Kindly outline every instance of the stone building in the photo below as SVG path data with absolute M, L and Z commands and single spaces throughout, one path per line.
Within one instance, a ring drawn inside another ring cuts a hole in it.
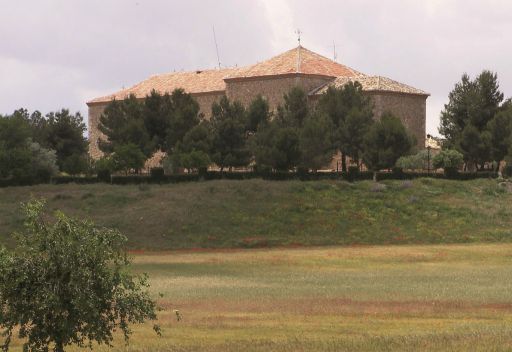
M 121 100 L 132 94 L 142 99 L 154 89 L 161 93 L 170 92 L 181 87 L 196 99 L 205 118 L 209 118 L 211 111 L 211 104 L 225 95 L 231 100 L 237 100 L 246 106 L 258 95 L 262 95 L 268 102 L 271 109 L 276 109 L 283 101 L 283 96 L 294 86 L 301 86 L 307 93 L 312 103 L 330 86 L 340 86 L 350 81 L 357 81 L 361 83 L 365 92 L 373 99 L 375 118 L 380 118 L 383 112 L 389 111 L 395 114 L 415 136 L 420 147 L 425 147 L 426 98 L 430 95 L 423 91 L 392 80 L 388 78 L 377 76 L 369 76 L 299 46 L 268 60 L 246 67 L 170 73 L 153 76 L 131 87 L 106 96 L 97 98 L 87 102 L 88 108 L 90 153 L 93 158 L 98 158 L 102 155 L 98 147 L 98 139 L 100 135 L 98 128 L 99 119 L 106 105 L 114 99 Z

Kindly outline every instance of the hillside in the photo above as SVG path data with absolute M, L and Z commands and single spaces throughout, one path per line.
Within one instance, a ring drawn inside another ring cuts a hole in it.
M 0 188 L 0 242 L 11 244 L 8 234 L 21 229 L 22 221 L 19 204 L 33 197 L 47 199 L 50 210 L 58 209 L 81 218 L 88 218 L 101 225 L 118 228 L 128 236 L 130 249 L 158 250 L 188 248 L 216 248 L 328 245 L 446 243 L 512 241 L 512 195 L 493 180 L 456 181 L 420 179 L 413 181 L 391 181 L 376 185 L 371 182 L 320 181 L 316 182 L 247 180 L 243 181 L 215 181 L 167 185 L 115 186 L 102 184 L 88 185 L 43 185 L 27 187 Z

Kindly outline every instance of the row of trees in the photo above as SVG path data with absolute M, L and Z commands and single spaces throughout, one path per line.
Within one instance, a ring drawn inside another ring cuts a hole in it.
M 66 109 L 56 112 L 52 112 L 44 116 L 37 110 L 30 115 L 26 109 L 20 109 L 10 115 L 4 116 L 0 115 L 0 177 L 4 178 L 29 179 L 43 181 L 48 179 L 59 171 L 71 174 L 78 174 L 84 172 L 89 167 L 88 156 L 88 142 L 84 136 L 86 128 L 80 113 L 72 114 Z
M 497 74 L 488 71 L 484 71 L 473 80 L 465 73 L 449 95 L 449 100 L 441 114 L 441 124 L 438 131 L 446 138 L 442 148 L 450 148 L 459 151 L 463 157 L 467 169 L 483 169 L 485 165 L 494 164 L 498 169 L 501 161 L 506 160 L 512 163 L 512 103 L 510 99 L 504 101 L 504 95 L 500 90 Z
M 237 102 L 224 97 L 212 105 L 211 118 L 207 121 L 199 112 L 199 106 L 192 96 L 179 89 L 169 94 L 162 95 L 154 91 L 142 101 L 133 96 L 121 101 L 114 101 L 108 105 L 100 119 L 99 129 L 108 138 L 99 140 L 99 146 L 113 166 L 122 164 L 125 170 L 141 168 L 146 160 L 158 150 L 165 152 L 164 166 L 170 169 L 183 168 L 197 170 L 215 163 L 221 170 L 252 165 L 259 169 L 286 171 L 296 169 L 317 170 L 328 165 L 337 151 L 342 151 L 342 169 L 346 171 L 347 157 L 358 166 L 362 163 L 374 170 L 393 167 L 399 157 L 410 152 L 415 143 L 399 119 L 387 113 L 378 121 L 374 121 L 371 101 L 363 93 L 361 85 L 356 82 L 337 88 L 330 88 L 319 100 L 314 108 L 308 104 L 307 96 L 301 88 L 295 86 L 284 97 L 284 103 L 273 113 L 265 99 L 258 95 L 247 108 Z

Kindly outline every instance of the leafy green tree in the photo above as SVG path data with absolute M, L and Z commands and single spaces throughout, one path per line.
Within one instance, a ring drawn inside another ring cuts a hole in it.
M 184 137 L 189 131 L 200 123 L 201 117 L 199 114 L 199 105 L 193 97 L 182 89 L 175 89 L 170 96 L 168 95 L 164 96 L 165 103 L 164 107 L 167 111 L 164 110 L 165 116 L 167 116 L 167 128 L 166 132 L 165 143 L 161 149 L 171 154 L 178 142 L 182 141 Z M 149 129 L 151 136 L 152 134 L 151 129 Z
M 116 146 L 112 155 L 112 160 L 115 171 L 124 171 L 126 175 L 132 170 L 137 171 L 144 167 L 144 164 L 146 160 L 146 157 L 136 145 L 132 143 L 127 143 L 129 144 Z
M 300 136 L 299 145 L 301 157 L 300 165 L 304 168 L 315 171 L 328 165 L 334 155 L 335 149 L 332 137 L 332 123 L 328 116 L 324 113 L 316 112 L 308 115 L 304 121 L 302 129 L 300 131 Z
M 191 152 L 177 154 L 172 160 L 176 160 L 174 165 L 178 165 L 187 169 L 197 171 L 202 169 L 206 170 L 209 165 L 211 164 L 211 160 L 208 154 L 204 152 L 196 150 L 189 151 Z
M 31 136 L 31 129 L 27 119 L 26 119 L 18 112 L 12 115 L 4 117 L 0 117 L 0 177 L 16 179 L 22 183 L 48 182 L 52 176 L 58 172 L 56 151 L 44 148 L 38 143 L 32 141 Z
M 417 153 L 412 155 L 403 156 L 398 159 L 395 166 L 401 169 L 419 170 L 422 169 L 429 169 L 433 166 L 428 163 L 433 164 L 429 154 L 428 150 L 422 150 Z
M 507 156 L 509 148 L 511 147 L 512 135 L 512 106 L 505 105 L 503 109 L 495 115 L 495 116 L 488 124 L 487 128 L 490 134 L 491 144 L 491 157 L 497 164 L 497 169 L 499 169 L 500 163 Z
M 198 125 L 201 119 L 199 112 L 199 106 L 193 97 L 182 89 L 176 89 L 170 94 L 160 94 L 154 90 L 142 100 L 138 99 L 133 95 L 121 101 L 114 101 L 109 104 L 100 118 L 99 130 L 106 136 L 106 140 L 99 140 L 99 149 L 108 154 L 113 153 L 116 147 L 131 144 L 136 145 L 148 159 L 155 151 L 160 150 L 173 154 L 177 145 L 192 128 Z
M 287 171 L 293 169 L 299 164 L 301 155 L 300 148 L 300 139 L 299 130 L 294 127 L 285 126 L 282 122 L 276 119 L 268 124 L 260 125 L 253 141 L 253 149 L 257 166 L 261 168 L 269 167 L 279 171 Z
M 85 159 L 88 151 L 88 142 L 84 135 L 86 128 L 83 118 L 79 112 L 72 114 L 66 108 L 59 111 L 47 114 L 45 122 L 42 121 L 42 117 L 36 116 L 32 113 L 32 124 L 40 127 L 37 128 L 46 128 L 46 131 L 39 131 L 38 133 L 45 136 L 45 140 L 36 141 L 45 147 L 56 151 L 57 159 L 57 163 L 61 171 L 75 174 L 86 171 L 87 164 L 81 164 L 82 168 L 77 170 L 77 165 L 72 163 L 69 159 L 76 160 L 80 158 Z M 68 169 L 69 165 L 74 165 L 74 169 Z
M 461 81 L 457 83 L 449 95 L 449 102 L 445 105 L 444 109 L 441 113 L 441 123 L 438 131 L 447 139 L 443 146 L 450 148 L 454 148 L 460 151 L 464 156 L 465 161 L 470 164 L 476 164 L 482 167 L 483 163 L 491 159 L 491 142 L 488 134 L 487 127 L 489 123 L 500 109 L 500 105 L 504 98 L 503 94 L 499 89 L 499 83 L 496 74 L 489 71 L 484 71 L 472 81 L 466 73 L 462 76 Z M 471 146 L 470 138 L 475 138 L 475 145 Z
M 303 122 L 306 118 L 308 116 L 309 110 L 308 106 L 307 95 L 302 88 L 297 86 L 293 87 L 283 96 L 284 104 L 283 108 L 279 109 L 280 117 L 281 120 L 285 120 L 288 123 L 296 127 L 302 127 Z
M 465 127 L 459 137 L 457 148 L 464 156 L 464 160 L 466 161 L 466 165 L 470 167 L 474 165 L 475 169 L 482 165 L 487 161 L 490 160 L 491 144 L 491 135 L 488 130 L 480 131 L 472 124 L 465 125 Z
M 165 93 L 163 95 L 154 90 L 143 100 L 144 118 L 145 126 L 155 148 L 171 153 L 178 142 L 180 142 L 188 131 L 200 122 L 199 110 L 199 106 L 193 97 L 182 89 L 175 89 L 171 94 Z
M 59 170 L 57 163 L 57 156 L 55 151 L 53 150 L 46 149 L 40 146 L 39 143 L 29 142 L 29 149 L 31 154 L 30 173 L 31 177 L 36 181 L 46 182 L 50 181 L 51 177 L 57 174 Z
M 14 178 L 18 179 L 30 174 L 30 166 L 32 159 L 32 155 L 29 148 L 29 144 L 31 133 L 30 128 L 26 120 L 18 116 L 7 116 L 0 118 L 0 177 L 7 178 Z
M 433 164 L 434 168 L 438 169 L 439 168 L 443 168 L 446 176 L 451 176 L 457 173 L 459 168 L 463 165 L 464 161 L 463 154 L 453 149 L 446 149 L 443 150 L 433 158 Z
M 259 94 L 251 103 L 247 111 L 247 125 L 246 130 L 252 133 L 256 133 L 257 130 L 260 125 L 268 123 L 270 121 L 271 115 L 269 108 L 268 102 Z
M 250 159 L 250 153 L 247 145 L 246 122 L 246 109 L 238 102 L 230 102 L 225 95 L 219 102 L 212 105 L 211 129 L 212 131 L 212 159 L 222 170 L 226 167 L 233 167 L 248 166 Z
M 30 136 L 31 140 L 47 150 L 55 150 L 57 157 L 57 163 L 61 171 L 76 174 L 85 171 L 89 165 L 83 162 L 77 165 L 76 160 L 87 160 L 88 143 L 84 135 L 86 128 L 80 113 L 70 114 L 69 110 L 63 109 L 59 111 L 49 113 L 44 117 L 39 111 L 35 111 L 31 114 L 25 109 L 18 109 L 12 114 L 12 118 L 23 121 L 30 131 Z M 72 166 L 72 170 L 67 167 Z
M 212 148 L 212 136 L 208 122 L 204 121 L 202 123 L 194 127 L 183 137 L 183 141 L 178 143 L 173 154 L 170 157 L 171 167 L 183 167 L 192 170 L 206 169 L 211 163 L 210 153 Z
M 0 325 L 4 330 L 3 350 L 7 352 L 14 334 L 24 341 L 23 350 L 48 351 L 51 347 L 55 352 L 60 352 L 70 345 L 92 348 L 93 343 L 111 345 L 114 331 L 120 329 L 127 342 L 131 333 L 130 324 L 156 319 L 156 305 L 147 292 L 148 284 L 146 276 L 134 277 L 128 271 L 130 263 L 123 248 L 127 239 L 116 230 L 95 227 L 91 221 L 73 219 L 57 211 L 54 221 L 49 221 L 44 211 L 44 202 L 32 201 L 25 206 L 25 232 L 17 237 L 18 243 L 14 251 L 10 252 L 0 247 Z M 155 331 L 159 332 L 159 327 L 155 325 Z
M 66 158 L 62 166 L 62 170 L 67 173 L 71 175 L 76 175 L 88 172 L 90 168 L 90 160 L 88 155 L 73 154 Z
M 373 122 L 373 107 L 370 98 L 364 95 L 360 82 L 350 82 L 340 87 L 330 87 L 320 98 L 317 105 L 317 109 L 326 113 L 330 118 L 334 127 L 334 139 L 337 149 L 341 151 L 342 157 L 342 171 L 346 171 L 346 156 L 351 157 L 354 161 L 358 162 L 361 156 L 364 137 Z
M 130 95 L 128 98 L 120 101 L 115 100 L 108 104 L 100 118 L 100 122 L 98 126 L 99 130 L 106 136 L 106 140 L 101 138 L 99 139 L 98 144 L 100 150 L 108 155 L 114 152 L 115 148 L 129 144 L 133 144 L 148 158 L 153 154 L 156 148 L 155 142 L 151 137 L 146 127 L 145 123 L 144 106 L 134 95 Z
M 409 153 L 415 143 L 414 139 L 407 131 L 400 119 L 390 113 L 384 113 L 379 121 L 372 124 L 364 139 L 363 160 L 366 166 L 374 172 L 374 181 L 376 181 L 377 172 L 381 169 L 387 169 L 393 167 L 399 158 Z
M 463 155 L 459 152 L 455 150 L 451 149 L 446 149 L 439 152 L 433 159 L 433 166 L 436 168 L 460 168 L 464 162 Z
M 373 123 L 373 113 L 368 102 L 364 105 L 351 109 L 346 116 L 345 119 L 340 122 L 336 135 L 338 142 L 338 147 L 342 150 L 344 155 L 349 156 L 359 167 L 359 162 L 363 151 L 364 141 L 364 137 Z
M 270 121 L 270 118 L 260 121 L 257 131 L 251 141 L 251 148 L 253 152 L 256 163 L 260 168 L 270 168 L 280 171 L 287 171 L 293 169 L 299 165 L 301 161 L 301 148 L 300 144 L 301 130 L 310 112 L 308 106 L 307 96 L 301 87 L 292 87 L 290 91 L 283 96 L 284 102 L 284 106 L 278 106 L 276 115 L 274 119 Z M 304 148 L 313 148 L 312 137 L 313 123 L 311 121 L 306 138 L 312 138 L 303 144 Z

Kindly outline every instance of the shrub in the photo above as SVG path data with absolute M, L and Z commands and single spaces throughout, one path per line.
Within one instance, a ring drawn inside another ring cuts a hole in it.
M 503 176 L 508 177 L 506 178 L 511 178 L 512 176 L 512 165 L 507 164 L 503 169 Z
M 164 169 L 161 167 L 150 168 L 150 174 L 152 179 L 159 181 L 163 179 L 165 175 Z
M 427 150 L 423 150 L 413 155 L 403 156 L 398 159 L 395 165 L 397 167 L 404 169 L 412 170 L 416 170 L 429 169 L 429 152 Z M 432 159 L 430 161 L 432 164 Z
M 94 169 L 97 175 L 98 181 L 103 182 L 110 183 L 111 181 L 111 174 L 114 168 L 113 162 L 111 158 L 107 157 L 103 157 L 95 161 L 94 165 Z
M 346 175 L 346 179 L 350 182 L 354 182 L 355 180 L 359 179 L 360 173 L 359 167 L 355 166 L 349 166 L 348 169 L 348 171 Z
M 444 169 L 448 168 L 452 168 L 459 169 L 462 165 L 464 161 L 461 153 L 457 151 L 452 149 L 443 150 L 433 158 L 433 166 L 436 168 L 442 168 Z
M 130 144 L 120 145 L 115 148 L 112 157 L 113 166 L 115 171 L 124 171 L 127 175 L 130 170 L 138 170 L 142 168 L 146 160 L 146 157 L 136 144 L 128 143 Z
M 453 150 L 447 149 L 449 150 L 443 150 L 433 158 L 433 166 L 436 168 L 443 168 L 446 177 L 453 179 L 457 178 L 458 173 L 458 169 L 462 166 L 463 162 L 463 156 L 459 151 Z
M 156 319 L 156 305 L 147 292 L 147 277 L 132 276 L 128 270 L 130 263 L 123 248 L 127 240 L 122 234 L 115 230 L 97 227 L 90 221 L 70 218 L 59 211 L 51 222 L 44 212 L 44 202 L 33 201 L 25 206 L 25 233 L 17 237 L 18 242 L 15 250 L 10 252 L 0 247 L 0 294 L 1 304 L 0 325 L 4 330 L 1 335 L 6 338 L 2 350 L 8 350 L 12 335 L 17 334 L 19 338 L 26 339 L 22 350 L 48 351 L 51 345 L 54 351 L 61 352 L 69 345 L 90 346 L 95 342 L 110 345 L 113 338 L 113 332 L 119 329 L 127 341 L 131 333 L 128 325 Z M 155 331 L 159 332 L 159 327 L 155 325 Z

